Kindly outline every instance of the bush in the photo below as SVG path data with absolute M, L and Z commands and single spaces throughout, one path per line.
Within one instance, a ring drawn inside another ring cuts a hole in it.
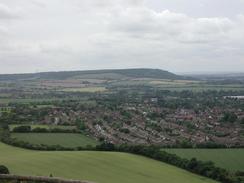
M 32 129 L 31 133 L 32 132 L 36 132 L 43 133 L 47 133 L 49 131 L 45 128 L 42 128 L 39 127 Z
M 31 126 L 30 126 L 24 125 L 26 126 L 18 126 L 14 128 L 13 127 L 13 132 L 17 132 L 22 133 L 31 132 Z
M 0 165 L 0 174 L 9 174 L 9 172 L 8 168 L 3 165 Z
M 130 130 L 126 128 L 121 128 L 119 131 L 127 134 L 130 133 Z

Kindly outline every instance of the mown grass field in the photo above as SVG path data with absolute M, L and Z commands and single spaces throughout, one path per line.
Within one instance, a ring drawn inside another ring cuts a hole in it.
M 55 129 L 53 128 L 64 129 L 75 129 L 78 127 L 74 126 L 58 125 L 34 125 L 30 124 L 32 125 L 28 124 L 13 124 L 9 125 L 9 127 L 10 131 L 14 130 L 12 129 L 19 126 L 28 125 L 26 126 L 31 126 L 31 129 L 38 128 Z
M 1 98 L 0 100 L 0 104 L 16 103 L 25 103 L 40 102 L 47 102 L 51 101 L 64 100 L 62 99 L 57 98 L 53 98 L 47 99 L 49 98 L 43 99 L 45 98 L 37 99 L 31 99 L 25 98 L 27 99 L 7 98 Z
M 60 145 L 64 147 L 84 147 L 88 145 L 95 146 L 99 143 L 94 139 L 86 136 L 82 134 L 64 133 L 11 133 L 11 136 L 20 140 L 31 143 L 32 144 L 36 144 L 55 145 Z
M 162 149 L 170 153 L 176 154 L 182 157 L 190 159 L 195 157 L 196 158 L 200 160 L 207 161 L 213 161 L 217 166 L 222 167 L 231 171 L 238 171 L 236 170 L 244 171 L 244 149 Z
M 215 181 L 193 174 L 181 169 L 161 162 L 143 157 L 125 153 L 109 152 L 82 151 L 78 152 L 46 151 L 34 151 L 17 148 L 0 143 L 0 164 L 4 164 L 10 169 L 11 173 L 25 175 L 39 175 L 48 176 L 51 174 L 55 176 L 83 180 L 89 180 L 98 183 L 216 183 Z
M 108 90 L 104 87 L 100 87 L 98 86 L 96 87 L 89 87 L 75 88 L 68 88 L 62 89 L 62 91 L 69 92 L 92 92 L 90 93 L 97 92 L 103 92 Z

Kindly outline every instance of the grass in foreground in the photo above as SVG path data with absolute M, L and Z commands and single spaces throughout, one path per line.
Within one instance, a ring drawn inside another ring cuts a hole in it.
M 172 153 L 180 156 L 181 157 L 189 159 L 194 158 L 194 157 L 200 160 L 207 161 L 212 161 L 218 166 L 226 169 L 232 171 L 244 171 L 244 149 L 162 149 L 170 153 Z
M 125 153 L 109 152 L 93 152 L 89 151 L 73 152 L 64 152 L 58 151 L 52 152 L 34 151 L 17 148 L 0 143 L 0 162 L 5 165 L 10 169 L 11 173 L 23 175 L 37 175 L 48 176 L 52 173 L 55 176 L 76 179 L 93 181 L 97 183 L 217 183 L 215 181 L 199 176 L 178 168 L 158 161 L 149 159 L 144 157 Z
M 82 134 L 64 133 L 11 133 L 11 136 L 20 140 L 31 143 L 32 144 L 36 144 L 55 145 L 60 145 L 64 147 L 72 147 L 70 148 L 77 147 L 84 147 L 88 145 L 95 146 L 99 143 L 94 139 L 86 136 Z

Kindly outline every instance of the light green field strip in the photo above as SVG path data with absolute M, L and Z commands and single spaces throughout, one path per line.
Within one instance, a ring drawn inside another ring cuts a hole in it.
M 233 171 L 238 171 L 236 170 L 244 171 L 244 149 L 165 149 L 167 152 L 179 155 L 181 157 L 190 159 L 194 157 L 200 160 L 207 161 L 212 161 L 218 166 Z
M 61 91 L 70 92 L 92 92 L 90 93 L 97 92 L 103 92 L 108 90 L 104 87 L 84 87 L 82 88 L 66 88 L 61 90 Z

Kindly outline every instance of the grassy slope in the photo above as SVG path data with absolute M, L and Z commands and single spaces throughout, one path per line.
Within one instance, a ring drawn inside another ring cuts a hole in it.
M 186 171 L 164 163 L 139 156 L 124 153 L 106 152 L 91 152 L 87 151 L 79 152 L 50 152 L 32 151 L 13 147 L 0 143 L 0 163 L 8 166 L 11 172 L 17 174 L 45 175 L 47 176 L 51 173 L 55 176 L 93 181 L 99 183 L 174 183 L 212 183 L 216 182 L 190 173 Z
M 90 145 L 94 146 L 98 144 L 96 140 L 93 139 L 81 134 L 61 133 L 12 133 L 11 136 L 23 141 L 29 142 L 33 144 L 37 144 L 56 145 L 60 145 L 64 147 L 74 147 Z
M 191 158 L 195 157 L 200 160 L 209 161 L 214 161 L 217 166 L 225 168 L 233 171 L 240 170 L 244 171 L 244 149 L 168 149 L 165 151 L 176 154 L 182 157 L 190 159 Z

